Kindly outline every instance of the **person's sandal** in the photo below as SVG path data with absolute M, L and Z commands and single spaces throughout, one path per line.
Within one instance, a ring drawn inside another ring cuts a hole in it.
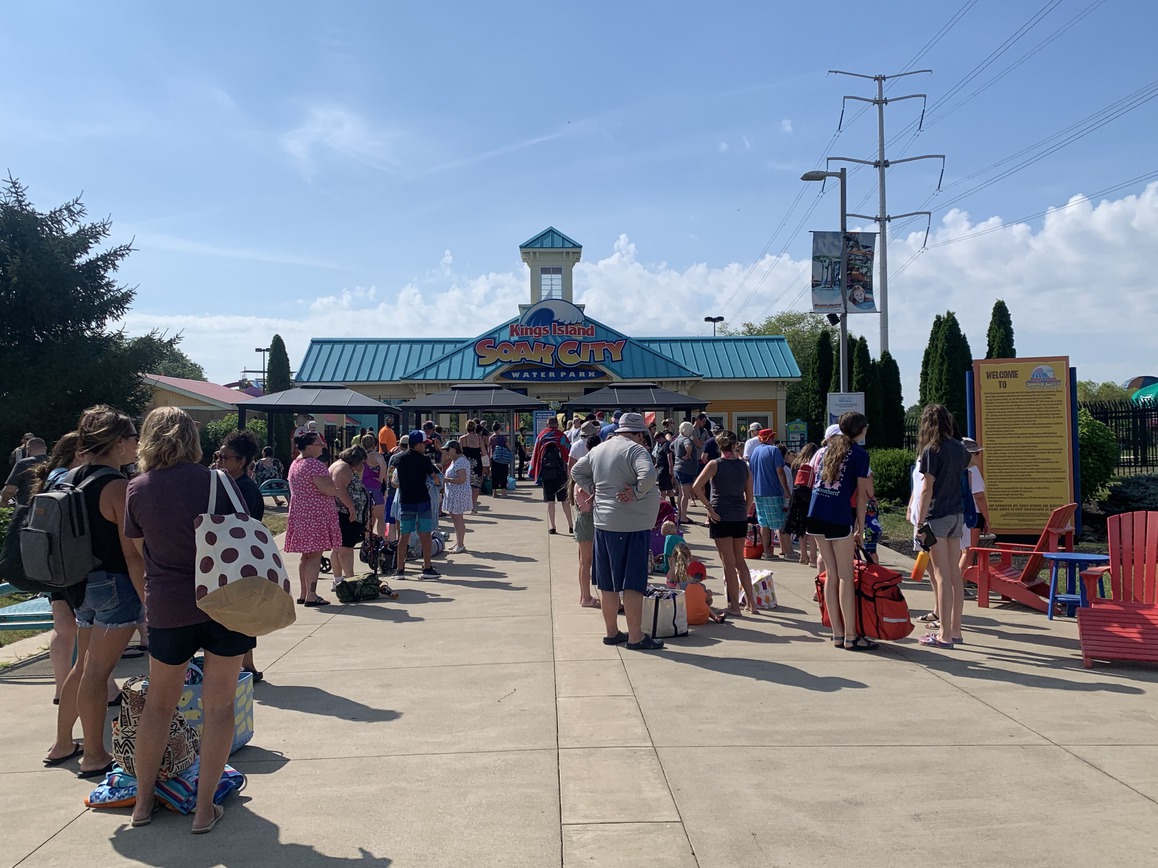
M 222 806 L 214 804 L 214 818 L 208 825 L 201 827 L 194 826 L 191 830 L 192 834 L 206 834 L 212 831 L 220 820 L 224 817 L 224 809 Z
M 880 648 L 880 644 L 863 636 L 858 636 L 850 645 L 845 641 L 844 649 L 851 651 L 875 651 Z
M 655 639 L 645 634 L 644 638 L 639 642 L 635 643 L 627 642 L 625 647 L 630 650 L 638 650 L 642 651 L 655 650 L 662 650 L 665 646 L 663 641 Z
M 305 601 L 303 605 L 306 607 L 318 607 L 330 605 L 330 602 L 320 597 L 315 598 L 317 599 Z
M 938 639 L 936 633 L 925 633 L 918 641 L 921 646 L 938 648 L 951 650 L 954 646 L 952 642 L 943 642 Z
M 939 620 L 939 617 L 936 612 L 929 612 L 924 615 L 920 616 L 917 620 L 923 623 L 929 623 L 934 622 Z

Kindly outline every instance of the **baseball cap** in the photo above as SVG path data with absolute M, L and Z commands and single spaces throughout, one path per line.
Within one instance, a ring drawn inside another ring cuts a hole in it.
M 965 437 L 962 442 L 969 453 L 973 454 L 980 453 L 984 449 L 972 438 Z
M 623 411 L 617 409 L 612 412 L 612 418 L 618 420 L 623 416 Z
M 706 567 L 701 561 L 691 561 L 686 568 L 686 572 L 689 577 L 702 579 L 706 578 Z
M 841 433 L 839 425 L 834 423 L 829 426 L 825 431 L 824 439 L 828 439 Z
M 408 445 L 412 446 L 423 443 L 425 440 L 425 436 L 422 430 L 415 429 L 410 432 L 408 436 Z
M 759 422 L 754 422 L 749 425 L 749 432 L 758 432 L 763 429 Z

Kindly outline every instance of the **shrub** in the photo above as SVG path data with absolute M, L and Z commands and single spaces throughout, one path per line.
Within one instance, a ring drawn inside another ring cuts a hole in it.
M 2 546 L 7 534 L 13 511 L 13 507 L 0 507 L 0 546 Z
M 203 453 L 202 463 L 207 464 L 212 464 L 212 456 L 226 436 L 236 430 L 238 425 L 238 417 L 236 413 L 226 414 L 223 419 L 209 422 L 202 425 L 199 430 L 200 441 Z M 265 446 L 267 437 L 267 428 L 265 419 L 249 417 L 247 421 L 247 429 L 252 431 L 257 440 L 260 448 Z
M 1151 474 L 1122 478 L 1110 484 L 1108 496 L 1102 505 L 1105 514 L 1116 514 L 1135 511 L 1158 511 L 1158 475 Z
M 911 450 L 878 448 L 869 450 L 874 487 L 878 500 L 886 500 L 907 503 L 911 492 L 911 470 L 916 458 Z
M 1111 479 L 1117 466 L 1120 453 L 1119 445 L 1112 429 L 1097 420 L 1086 409 L 1080 408 L 1078 424 L 1079 468 L 1081 489 L 1084 500 L 1095 500 L 1099 492 Z

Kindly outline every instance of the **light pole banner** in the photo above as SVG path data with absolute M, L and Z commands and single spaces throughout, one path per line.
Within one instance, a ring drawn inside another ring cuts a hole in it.
M 819 313 L 841 313 L 843 309 L 840 292 L 841 232 L 813 232 L 812 277 L 812 311 Z M 849 313 L 877 313 L 873 284 L 873 268 L 876 233 L 851 233 L 847 233 Z

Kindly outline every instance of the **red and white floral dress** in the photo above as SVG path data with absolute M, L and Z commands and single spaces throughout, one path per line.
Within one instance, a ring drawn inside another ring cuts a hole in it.
M 341 546 L 341 537 L 336 504 L 334 498 L 319 491 L 313 480 L 321 476 L 329 477 L 329 471 L 319 459 L 299 457 L 292 462 L 287 478 L 290 490 L 290 500 L 286 535 L 283 550 L 287 552 L 304 553 L 326 552 Z

